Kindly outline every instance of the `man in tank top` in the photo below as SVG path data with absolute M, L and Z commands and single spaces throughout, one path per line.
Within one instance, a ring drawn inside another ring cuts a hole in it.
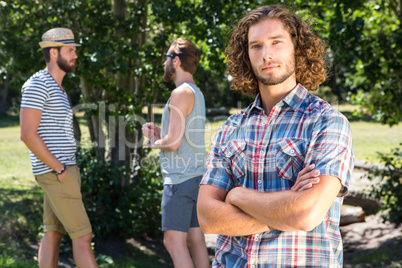
M 162 201 L 162 229 L 164 233 L 164 244 L 172 259 L 175 267 L 194 267 L 194 263 L 198 267 L 209 267 L 209 262 L 204 235 L 199 226 L 196 209 L 200 181 L 205 171 L 205 162 L 206 154 L 204 137 L 205 129 L 205 101 L 202 93 L 195 83 L 193 77 L 200 59 L 200 51 L 191 41 L 185 38 L 178 38 L 171 45 L 166 55 L 164 80 L 168 82 L 174 82 L 176 87 L 172 92 L 170 98 L 166 104 L 162 117 L 162 124 L 161 129 L 152 123 L 143 124 L 143 134 L 151 140 L 149 147 L 161 149 L 160 159 L 164 185 Z

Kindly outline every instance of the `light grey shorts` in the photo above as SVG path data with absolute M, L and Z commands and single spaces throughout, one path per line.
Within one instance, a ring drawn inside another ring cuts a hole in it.
M 161 203 L 162 211 L 162 231 L 173 230 L 177 231 L 188 232 L 190 227 L 199 227 L 198 219 L 196 210 L 199 186 L 202 176 L 198 176 L 179 184 L 165 184 L 163 189 L 162 204 Z

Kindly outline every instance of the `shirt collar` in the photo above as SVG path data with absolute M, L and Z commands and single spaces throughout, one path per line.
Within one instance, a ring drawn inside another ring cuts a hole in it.
M 294 110 L 298 110 L 302 103 L 308 93 L 307 89 L 302 86 L 301 84 L 297 84 L 297 86 L 283 99 L 277 105 L 277 106 L 281 106 L 285 103 Z M 255 109 L 262 111 L 264 109 L 263 108 L 261 104 L 261 98 L 260 94 L 258 94 L 255 99 L 253 103 L 246 109 L 248 115 Z

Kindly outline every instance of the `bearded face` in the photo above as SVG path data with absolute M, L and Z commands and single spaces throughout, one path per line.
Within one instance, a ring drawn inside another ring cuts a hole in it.
M 73 59 L 69 61 L 60 54 L 62 53 L 59 52 L 56 63 L 57 63 L 58 67 L 62 70 L 67 73 L 71 73 L 75 71 L 75 59 Z
M 255 75 L 260 84 L 266 86 L 271 86 L 283 83 L 295 75 L 295 54 L 293 41 L 288 31 L 284 27 L 283 23 L 279 20 L 275 19 L 267 19 L 251 26 L 249 29 L 248 38 L 249 45 L 248 52 L 252 68 Z
M 172 82 L 175 74 L 175 69 L 173 65 L 173 59 L 169 58 L 166 60 L 171 61 L 165 65 L 165 69 L 164 78 L 163 76 L 164 81 L 168 82 Z
M 280 84 L 287 80 L 295 71 L 295 59 L 293 54 L 291 57 L 290 57 L 285 61 L 278 63 L 276 62 L 271 64 L 280 64 L 283 68 L 282 72 L 278 73 L 261 74 L 258 68 L 253 66 L 253 70 L 256 77 L 258 81 L 267 86 L 276 85 Z

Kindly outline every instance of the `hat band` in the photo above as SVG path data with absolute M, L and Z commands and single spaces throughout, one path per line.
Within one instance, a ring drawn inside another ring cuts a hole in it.
M 58 42 L 66 44 L 74 44 L 75 43 L 74 39 L 67 39 L 63 40 L 56 40 L 52 42 Z

